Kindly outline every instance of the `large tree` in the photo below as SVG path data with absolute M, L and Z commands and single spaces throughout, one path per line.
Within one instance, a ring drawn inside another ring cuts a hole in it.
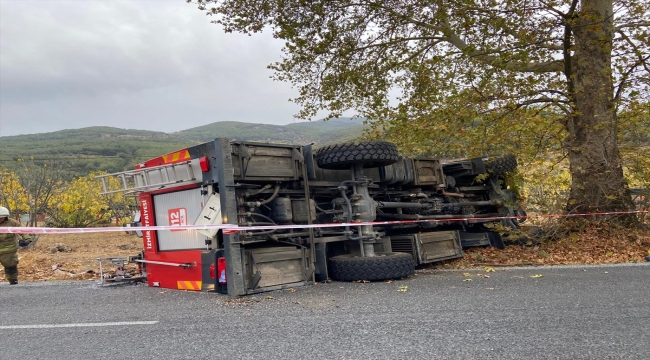
M 410 146 L 443 133 L 499 122 L 513 125 L 534 118 L 539 130 L 560 128 L 564 135 L 561 147 L 569 160 L 572 182 L 567 208 L 571 211 L 617 211 L 631 209 L 632 203 L 623 174 L 617 140 L 617 114 L 631 104 L 647 106 L 650 81 L 649 0 L 321 0 L 198 0 L 199 8 L 205 11 L 228 32 L 254 33 L 268 30 L 285 42 L 282 60 L 271 65 L 277 80 L 290 82 L 299 89 L 299 96 L 293 100 L 303 107 L 298 117 L 311 118 L 324 109 L 331 118 L 351 109 L 371 120 L 378 131 Z

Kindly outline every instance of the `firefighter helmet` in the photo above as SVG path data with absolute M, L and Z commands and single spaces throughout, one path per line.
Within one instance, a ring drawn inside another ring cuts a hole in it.
M 10 213 L 8 209 L 5 207 L 0 207 L 0 217 L 9 217 Z

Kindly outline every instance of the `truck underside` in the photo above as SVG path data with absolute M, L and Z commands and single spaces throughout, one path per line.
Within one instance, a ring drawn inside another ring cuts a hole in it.
M 500 176 L 516 168 L 516 159 L 511 156 L 472 159 L 443 163 L 439 160 L 401 157 L 393 144 L 381 141 L 346 143 L 323 147 L 314 153 L 311 146 L 242 142 L 221 138 L 172 153 L 137 165 L 136 170 L 103 176 L 104 192 L 139 191 L 141 220 L 144 227 L 159 226 L 232 224 L 247 230 L 210 229 L 146 230 L 142 232 L 144 251 L 134 260 L 143 265 L 149 286 L 191 290 L 217 291 L 237 296 L 308 284 L 329 279 L 344 281 L 397 279 L 411 275 L 417 265 L 462 257 L 463 247 L 489 245 L 503 247 L 501 237 L 486 225 L 500 222 L 512 228 L 519 227 L 514 217 L 524 215 L 514 193 L 503 186 Z M 106 177 L 120 177 L 120 189 L 111 189 Z

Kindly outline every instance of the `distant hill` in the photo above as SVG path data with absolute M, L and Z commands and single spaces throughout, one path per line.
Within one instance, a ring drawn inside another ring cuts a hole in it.
M 256 124 L 230 121 L 218 122 L 173 133 L 115 128 L 99 126 L 35 134 L 0 137 L 0 170 L 6 168 L 10 170 L 18 165 L 17 159 L 33 159 L 39 163 L 64 163 L 73 176 L 82 176 L 92 171 L 102 170 L 109 172 L 115 172 L 131 169 L 139 162 L 179 149 L 223 137 L 245 141 L 253 141 L 301 144 L 313 143 L 317 146 L 337 142 L 351 141 L 363 134 L 363 119 L 338 118 L 327 121 L 304 122 L 285 125 Z
M 304 144 L 321 142 L 324 138 L 343 136 L 352 131 L 357 137 L 362 134 L 363 126 L 363 119 L 338 118 L 327 121 L 304 122 L 285 125 L 256 124 L 228 121 L 218 122 L 170 134 L 186 140 L 202 142 L 208 141 L 217 137 L 226 137 L 239 140 L 288 143 Z

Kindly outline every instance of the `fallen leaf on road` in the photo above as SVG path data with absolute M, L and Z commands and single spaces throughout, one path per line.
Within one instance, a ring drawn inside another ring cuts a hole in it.
M 274 299 L 274 297 L 270 296 L 266 296 L 265 299 L 270 300 Z
M 288 291 L 292 293 L 295 293 L 297 291 L 293 288 L 289 288 Z
M 408 286 L 399 286 L 398 290 L 396 291 L 401 292 L 407 292 L 408 288 Z
M 485 270 L 485 272 L 495 272 L 495 270 L 491 267 L 486 267 Z
M 469 273 L 463 273 L 463 276 L 467 277 L 471 277 L 473 275 Z
M 490 277 L 489 275 L 481 274 L 477 274 L 478 277 L 485 278 L 490 278 Z
M 537 275 L 532 275 L 529 277 L 534 278 L 541 278 L 545 276 L 541 274 L 535 274 Z

